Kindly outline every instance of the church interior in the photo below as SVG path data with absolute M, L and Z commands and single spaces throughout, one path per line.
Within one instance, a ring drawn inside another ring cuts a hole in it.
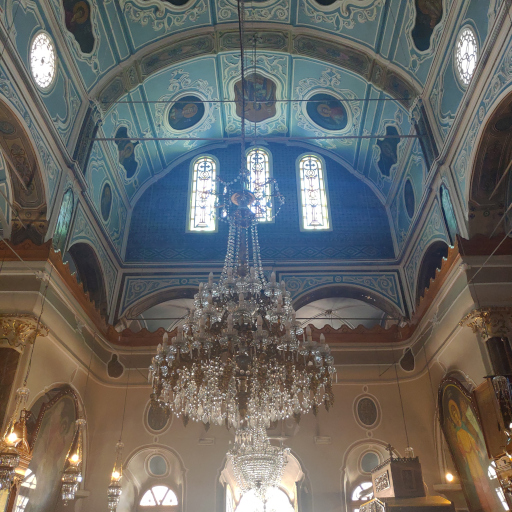
M 433 512 L 500 512 L 512 509 L 512 2 L 508 0 L 0 0 L 0 512 Z

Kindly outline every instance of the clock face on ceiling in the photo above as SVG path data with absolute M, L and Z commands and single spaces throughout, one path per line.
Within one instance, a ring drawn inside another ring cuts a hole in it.
M 52 83 L 54 79 L 56 70 L 56 60 L 55 49 L 53 43 L 47 34 L 41 31 L 34 39 L 31 46 L 30 57 L 30 64 L 32 75 L 37 85 L 43 89 L 47 89 Z

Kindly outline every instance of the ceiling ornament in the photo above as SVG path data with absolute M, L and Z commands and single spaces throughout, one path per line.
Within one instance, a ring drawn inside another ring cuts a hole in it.
M 246 427 L 236 431 L 234 448 L 228 452 L 228 458 L 232 465 L 236 481 L 242 493 L 255 490 L 257 496 L 265 503 L 267 496 L 267 492 L 270 488 L 279 487 L 290 449 L 272 446 L 263 426 L 259 425 L 255 427 Z
M 241 168 L 237 177 L 229 183 L 219 179 L 219 195 L 215 191 L 215 185 L 208 193 L 215 196 L 219 220 L 230 224 L 225 262 L 219 281 L 215 282 L 211 272 L 207 283 L 200 283 L 198 292 L 194 297 L 194 307 L 169 344 L 166 332 L 149 369 L 149 379 L 153 388 L 152 399 L 182 418 L 185 424 L 190 420 L 203 422 L 207 426 L 224 424 L 235 429 L 268 427 L 273 421 L 293 417 L 298 422 L 302 414 L 317 410 L 323 404 L 327 410 L 333 405 L 332 377 L 335 369 L 329 346 L 321 336 L 320 343 L 314 342 L 309 329 L 306 338 L 292 306 L 292 300 L 284 282 L 278 283 L 274 272 L 268 281 L 263 271 L 257 227 L 259 215 L 270 205 L 273 219 L 284 202 L 276 180 L 254 177 L 247 168 L 245 153 L 245 112 L 246 90 L 244 48 L 241 43 L 240 53 L 241 99 Z M 240 41 L 244 41 L 244 10 L 239 0 Z
M 0 314 L 0 336 L 12 347 L 21 352 L 22 352 L 26 345 L 34 343 L 36 337 L 46 337 L 50 330 L 36 318 L 30 315 L 21 314 L 17 315 Z
M 378 8 L 383 6 L 383 0 L 340 0 L 329 6 L 322 6 L 312 0 L 301 0 L 302 5 L 301 9 L 315 24 L 324 23 L 332 25 L 336 30 L 347 29 L 353 29 L 357 23 L 362 23 L 374 21 L 377 18 Z

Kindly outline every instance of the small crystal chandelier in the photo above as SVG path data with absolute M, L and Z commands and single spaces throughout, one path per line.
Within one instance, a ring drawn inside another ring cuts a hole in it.
M 75 499 L 78 486 L 82 480 L 83 445 L 83 432 L 86 422 L 84 419 L 77 419 L 75 423 L 76 427 L 74 439 L 69 451 L 67 455 L 63 474 L 61 479 L 62 481 L 61 495 L 65 506 Z
M 26 418 L 27 412 L 24 407 L 29 395 L 29 391 L 27 387 L 22 387 L 17 390 L 15 410 L 0 440 L 0 490 L 9 490 L 14 483 L 22 481 L 24 477 L 32 456 L 32 451 L 29 446 L 27 438 Z
M 107 491 L 108 507 L 109 512 L 115 512 L 122 492 L 121 483 L 123 467 L 122 460 L 122 450 L 124 446 L 122 442 L 118 442 L 116 446 L 116 460 L 113 469 L 109 486 Z
M 267 492 L 271 487 L 276 487 L 280 484 L 284 469 L 287 463 L 287 456 L 290 450 L 271 445 L 263 426 L 259 425 L 255 427 L 244 427 L 236 431 L 234 448 L 228 454 L 228 458 L 231 462 L 237 483 L 242 493 L 254 490 L 259 498 L 265 503 Z

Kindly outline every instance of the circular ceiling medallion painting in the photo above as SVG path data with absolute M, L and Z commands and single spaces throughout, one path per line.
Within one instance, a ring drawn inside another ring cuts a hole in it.
M 361 462 L 361 469 L 366 473 L 370 473 L 379 465 L 380 461 L 379 456 L 374 452 L 368 452 L 363 455 Z
M 377 406 L 373 399 L 366 397 L 362 397 L 357 404 L 357 415 L 360 422 L 365 426 L 370 427 L 374 425 L 377 421 L 378 417 L 378 411 Z
M 161 407 L 155 402 L 151 402 L 147 410 L 147 423 L 150 429 L 155 432 L 159 432 L 165 429 L 168 423 L 170 416 L 170 412 L 168 409 Z
M 414 193 L 411 181 L 408 179 L 405 184 L 404 191 L 404 200 L 407 213 L 410 219 L 414 216 L 415 208 L 415 200 Z
M 343 130 L 347 125 L 348 121 L 347 112 L 341 101 L 337 98 L 331 95 L 323 93 L 312 95 L 307 102 L 306 110 L 309 116 L 314 123 L 327 130 L 336 131 Z
M 181 131 L 186 130 L 196 125 L 202 119 L 205 112 L 205 107 L 200 98 L 196 96 L 190 95 L 181 98 L 173 104 L 169 110 L 168 121 L 171 128 L 177 131 Z
M 102 217 L 105 222 L 109 219 L 112 203 L 112 193 L 110 185 L 106 183 L 103 189 L 101 196 L 101 201 L 100 208 Z

